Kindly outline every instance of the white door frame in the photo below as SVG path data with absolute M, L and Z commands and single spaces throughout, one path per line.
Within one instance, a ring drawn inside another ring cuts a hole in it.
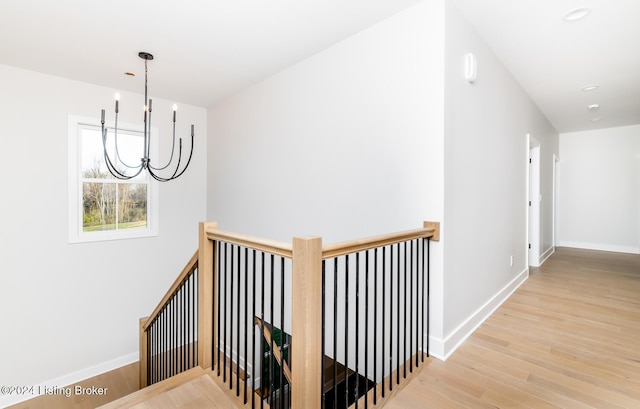
M 527 221 L 528 265 L 536 267 L 540 265 L 540 205 L 541 201 L 540 188 L 540 142 L 530 134 L 527 134 L 527 155 L 528 159 L 527 174 L 527 194 L 528 198 L 527 203 Z

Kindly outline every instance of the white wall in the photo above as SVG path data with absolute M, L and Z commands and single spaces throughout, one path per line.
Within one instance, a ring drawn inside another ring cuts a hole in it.
M 3 315 L 0 342 L 0 385 L 37 385 L 48 381 L 60 387 L 136 360 L 138 355 L 138 319 L 149 314 L 197 247 L 197 222 L 205 219 L 206 181 L 206 109 L 181 104 L 179 116 L 186 133 L 191 122 L 196 126 L 196 149 L 190 169 L 179 180 L 160 186 L 160 236 L 151 238 L 80 244 L 67 244 L 67 119 L 69 114 L 99 118 L 101 108 L 112 109 L 115 90 L 0 65 L 0 112 L 2 155 L 0 169 L 3 179 L 0 208 L 0 269 L 3 278 L 0 287 L 0 309 Z M 141 120 L 142 96 L 122 92 L 121 121 L 137 123 Z M 170 137 L 170 111 L 172 102 L 154 98 L 154 122 L 163 137 Z M 16 396 L 0 396 L 0 406 L 14 402 Z M 167 121 L 162 124 L 162 111 L 167 111 Z
M 558 230 L 560 246 L 632 253 L 640 253 L 640 125 L 560 134 L 559 190 L 559 221 Z
M 440 353 L 447 357 L 462 340 L 527 277 L 527 200 L 528 132 L 541 143 L 541 189 L 543 196 L 541 219 L 543 241 L 548 247 L 552 236 L 552 205 L 551 201 L 553 153 L 558 153 L 558 140 L 557 133 L 505 67 L 453 5 L 448 1 L 446 11 L 445 193 L 444 236 L 444 337 Z M 476 82 L 470 85 L 464 78 L 464 55 L 472 52 L 477 58 L 478 73 Z M 510 265 L 510 256 L 514 256 L 514 265 Z
M 289 242 L 293 236 L 321 235 L 326 243 L 421 227 L 424 220 L 442 221 L 443 163 L 443 0 L 421 3 L 263 81 L 209 109 L 208 218 L 219 222 L 221 228 Z M 433 246 L 433 297 L 432 332 L 441 334 L 441 244 Z

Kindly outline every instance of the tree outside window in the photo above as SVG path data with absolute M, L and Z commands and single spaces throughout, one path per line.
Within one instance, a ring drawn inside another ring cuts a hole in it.
M 135 178 L 125 181 L 114 178 L 108 171 L 104 159 L 102 140 L 99 129 L 91 127 L 81 127 L 82 177 L 82 227 L 84 232 L 146 228 L 148 223 L 147 211 L 148 193 L 148 177 L 144 172 Z M 109 154 L 117 168 L 124 173 L 132 173 L 126 169 L 139 164 L 143 149 L 143 137 L 140 133 L 119 131 L 117 136 L 118 142 L 118 149 L 116 154 L 115 145 L 108 146 Z M 108 134 L 108 140 L 115 141 L 114 134 Z

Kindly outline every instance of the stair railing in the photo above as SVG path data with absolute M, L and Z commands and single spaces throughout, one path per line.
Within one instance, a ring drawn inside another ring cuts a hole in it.
M 141 387 L 181 369 L 171 357 L 187 356 L 186 364 L 210 369 L 246 405 L 256 408 L 308 408 L 313 409 L 381 404 L 405 384 L 428 353 L 429 240 L 439 240 L 439 223 L 425 222 L 421 229 L 324 246 L 320 237 L 296 238 L 289 244 L 219 230 L 216 223 L 199 223 L 199 249 L 150 318 L 141 320 Z M 159 341 L 161 331 L 172 328 L 174 322 L 188 326 L 178 330 L 177 340 Z M 336 367 L 344 372 L 344 398 L 336 399 L 338 387 L 332 384 L 338 376 Z M 356 389 L 363 389 L 360 394 L 351 396 L 349 381 Z M 327 385 L 333 386 L 333 395 L 327 396 Z M 193 297 L 193 284 L 198 289 Z
M 439 240 L 439 227 L 437 223 L 425 222 L 422 229 L 383 235 L 371 238 L 325 246 L 322 255 L 323 308 L 322 367 L 323 381 L 322 408 L 365 408 L 383 403 L 404 386 L 428 356 L 429 338 L 429 240 Z
M 140 319 L 140 387 L 145 387 L 185 371 L 198 365 L 198 293 L 199 289 L 198 280 L 198 252 L 196 252 L 185 266 L 151 315 Z

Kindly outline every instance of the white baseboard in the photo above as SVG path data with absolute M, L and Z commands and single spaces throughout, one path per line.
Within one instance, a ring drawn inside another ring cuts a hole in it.
M 46 389 L 56 391 L 60 394 L 65 387 L 69 386 L 104 373 L 138 361 L 139 359 L 139 353 L 137 352 L 78 371 L 37 385 L 19 385 L 30 388 L 29 393 L 25 394 L 10 394 L 0 396 L 0 408 L 4 408 L 36 397 L 42 395 Z M 102 385 L 93 385 L 100 388 Z M 71 395 L 70 399 L 74 398 Z
M 562 241 L 558 243 L 558 247 L 568 247 L 573 248 L 593 250 L 615 252 L 634 254 L 640 254 L 640 247 L 630 246 L 623 246 L 606 244 L 596 243 L 577 242 L 567 241 Z
M 441 360 L 446 360 L 495 310 L 510 297 L 509 296 L 527 280 L 529 275 L 529 269 L 527 268 L 519 274 L 508 284 L 481 307 L 444 339 L 430 337 L 429 350 L 429 355 Z
M 556 247 L 552 246 L 550 248 L 543 253 L 540 257 L 538 266 L 540 266 L 555 252 L 555 248 Z

